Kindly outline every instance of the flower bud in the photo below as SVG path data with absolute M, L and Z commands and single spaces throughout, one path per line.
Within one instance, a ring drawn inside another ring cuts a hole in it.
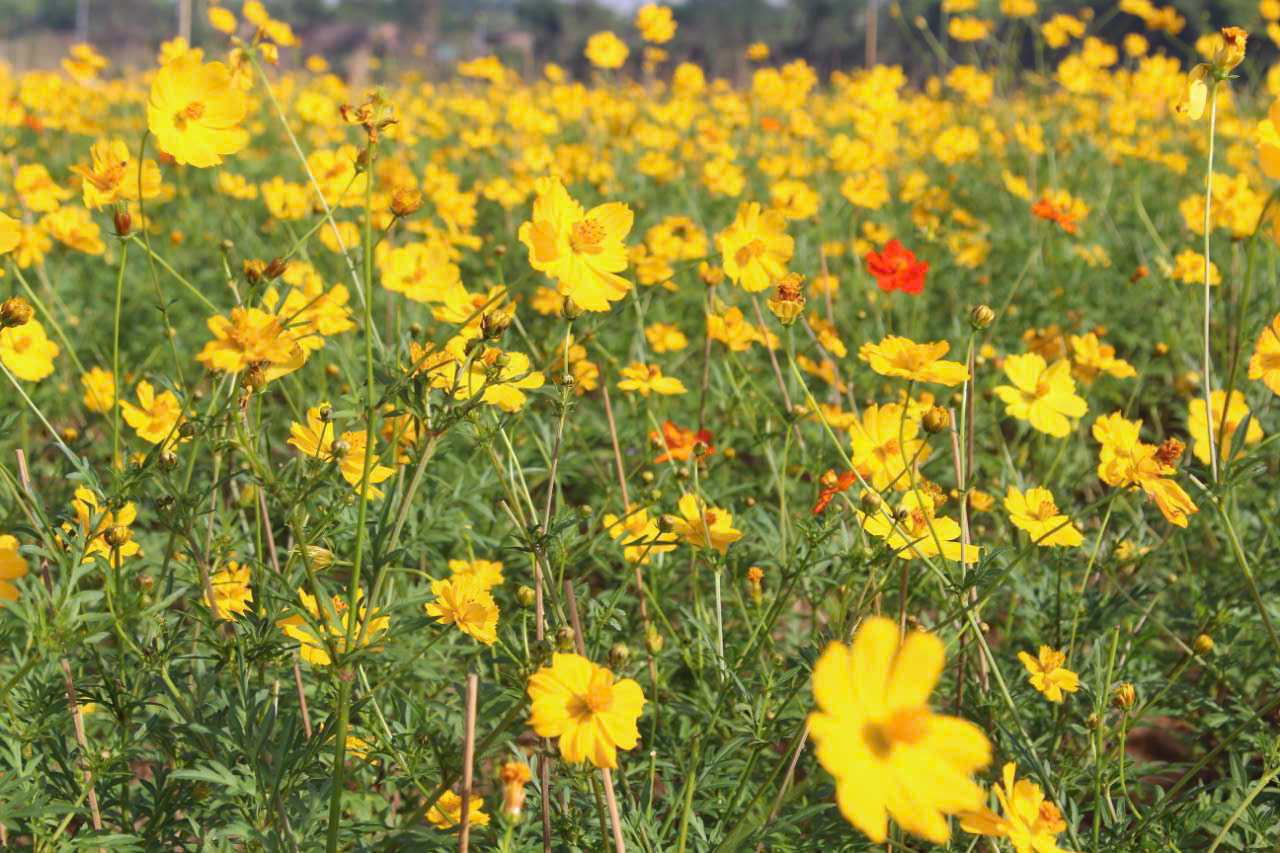
M 31 321 L 34 312 L 29 303 L 22 296 L 16 296 L 5 300 L 0 305 L 0 329 L 18 327 L 22 326 Z
M 113 217 L 113 222 L 116 235 L 122 238 L 126 237 L 130 234 L 132 225 L 132 219 L 130 213 L 124 210 L 117 210 Z
M 614 644 L 610 649 L 608 657 L 610 667 L 616 670 L 621 669 L 628 661 L 631 653 L 629 647 L 625 644 L 620 642 Z
M 60 432 L 60 436 L 63 442 L 67 444 L 71 444 L 78 440 L 80 434 L 78 429 L 72 426 L 66 426 Z
M 937 406 L 933 406 L 923 414 L 921 423 L 926 432 L 932 434 L 937 434 L 947 429 L 950 425 L 951 420 L 949 412 L 944 408 Z
M 113 525 L 105 531 L 103 535 L 105 543 L 112 548 L 119 548 L 129 541 L 130 537 L 130 532 L 127 527 L 120 525 Z
M 655 654 L 660 653 L 664 645 L 664 639 L 655 627 L 651 625 L 646 633 L 646 646 L 650 653 Z
M 1207 655 L 1211 653 L 1215 647 L 1214 640 L 1208 634 L 1202 633 L 1194 639 L 1193 646 L 1195 652 L 1201 655 Z
M 994 311 L 990 306 L 983 304 L 975 305 L 970 314 L 969 319 L 971 327 L 976 330 L 983 330 L 989 327 L 994 321 L 996 316 Z
M 1118 709 L 1127 710 L 1133 707 L 1136 699 L 1136 691 L 1134 685 L 1129 682 L 1122 682 L 1115 687 L 1112 697 L 1112 705 Z
M 561 310 L 561 316 L 567 320 L 575 320 L 583 314 L 582 309 L 567 295 L 564 299 Z
M 1238 27 L 1230 26 L 1221 29 L 1220 33 L 1223 43 L 1216 53 L 1213 62 L 1216 70 L 1222 73 L 1229 72 L 1238 66 L 1243 60 L 1245 56 L 1248 35 L 1246 31 Z
M 398 187 L 393 192 L 391 202 L 391 211 L 397 217 L 407 217 L 418 211 L 423 206 L 423 198 L 420 191 L 411 187 Z
M 503 788 L 503 799 L 502 812 L 509 820 L 518 821 L 521 817 L 526 796 L 526 787 L 532 779 L 532 775 L 528 765 L 522 761 L 510 760 L 502 764 L 499 775 Z
M 263 275 L 269 280 L 274 280 L 279 278 L 286 272 L 289 262 L 284 258 L 276 257 L 266 264 Z
M 563 626 L 556 632 L 555 639 L 556 648 L 562 652 L 569 652 L 573 650 L 575 646 L 575 639 L 576 635 L 572 627 L 568 626 Z
M 526 608 L 531 607 L 535 604 L 536 598 L 536 593 L 534 589 L 526 585 L 521 585 L 517 591 L 517 599 L 521 606 Z

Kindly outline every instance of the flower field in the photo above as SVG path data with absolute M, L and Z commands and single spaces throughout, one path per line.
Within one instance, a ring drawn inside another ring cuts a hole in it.
M 349 86 L 258 1 L 209 7 L 216 43 L 165 42 L 150 69 L 122 70 L 81 44 L 53 71 L 0 72 L 0 846 L 41 850 L 743 850 L 1260 851 L 1280 845 L 1280 578 L 1277 574 L 1280 211 L 1280 63 L 1280 3 L 1263 0 L 1254 19 L 1196 34 L 1174 6 L 1124 0 L 1106 16 L 1038 9 L 1034 0 L 948 0 L 939 19 L 906 21 L 933 71 L 882 66 L 826 74 L 753 44 L 742 81 L 719 80 L 664 53 L 678 27 L 670 9 L 646 4 L 626 31 L 596 33 L 583 46 L 587 76 L 552 65 L 526 80 L 493 55 L 462 61 L 442 80 L 388 65 L 377 88 Z

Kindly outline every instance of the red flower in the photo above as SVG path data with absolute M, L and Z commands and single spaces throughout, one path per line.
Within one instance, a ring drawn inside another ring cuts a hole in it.
M 1047 197 L 1043 197 L 1032 205 L 1031 212 L 1038 218 L 1057 224 L 1062 231 L 1070 235 L 1075 235 L 1077 231 L 1077 224 L 1073 216 L 1067 211 L 1058 207 Z
M 820 479 L 823 487 L 820 492 L 819 497 L 812 511 L 815 516 L 821 514 L 838 493 L 845 491 L 855 483 L 857 478 L 853 471 L 847 471 L 838 475 L 830 468 Z
M 683 462 L 688 460 L 696 445 L 700 442 L 705 446 L 704 455 L 714 454 L 713 435 L 709 430 L 703 429 L 696 432 L 681 428 L 671 421 L 666 419 L 662 427 L 662 436 L 655 431 L 651 431 L 649 436 L 654 445 L 666 450 L 655 459 L 655 464 L 661 464 L 670 460 Z
M 909 294 L 916 295 L 922 292 L 929 267 L 927 262 L 919 261 L 914 253 L 905 247 L 896 239 L 892 239 L 886 244 L 881 252 L 868 252 L 865 258 L 868 270 L 877 280 L 878 285 L 882 291 L 889 292 L 900 290 Z

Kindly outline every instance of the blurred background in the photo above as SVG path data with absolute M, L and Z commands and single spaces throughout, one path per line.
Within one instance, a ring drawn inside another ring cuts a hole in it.
M 582 47 L 591 33 L 610 28 L 628 42 L 639 43 L 630 21 L 642 0 L 265 0 L 271 16 L 290 22 L 302 41 L 301 50 L 281 59 L 285 65 L 314 54 L 324 56 L 338 72 L 376 68 L 416 67 L 431 75 L 446 75 L 456 61 L 492 53 L 528 77 L 537 73 L 545 62 L 555 62 L 578 75 L 587 73 Z M 879 60 L 911 67 L 929 59 L 914 23 L 921 16 L 935 32 L 945 32 L 939 0 L 686 0 L 670 3 L 680 28 L 674 41 L 665 46 L 672 61 L 694 60 L 717 76 L 741 80 L 749 71 L 743 52 L 754 41 L 768 43 L 774 62 L 803 58 L 823 72 L 863 65 L 871 51 Z M 88 41 L 123 69 L 153 66 L 159 43 L 180 35 L 215 52 L 227 43 L 207 22 L 208 0 L 0 0 L 0 59 L 19 69 L 55 66 L 73 42 Z M 1188 21 L 1179 38 L 1163 37 L 1171 51 L 1189 51 L 1197 35 L 1230 22 L 1248 27 L 1258 21 L 1257 0 L 1157 0 L 1157 6 L 1174 5 Z M 1115 2 L 1041 2 L 1039 21 L 1059 11 L 1077 13 L 1088 7 L 1113 41 L 1128 31 L 1142 31 L 1141 20 L 1117 12 Z M 980 0 L 978 13 L 998 17 L 998 0 Z M 219 4 L 238 12 L 241 0 L 224 0 Z

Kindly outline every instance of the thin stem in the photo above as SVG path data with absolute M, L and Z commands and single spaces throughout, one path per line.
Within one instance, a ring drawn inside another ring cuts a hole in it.
M 1218 452 L 1214 436 L 1212 401 L 1211 324 L 1211 308 L 1212 302 L 1210 272 L 1212 189 L 1216 120 L 1217 82 L 1210 93 L 1210 114 L 1203 225 L 1203 284 L 1204 300 L 1203 323 L 1203 385 L 1205 404 L 1206 425 L 1213 482 L 1217 483 L 1219 479 L 1219 467 Z

